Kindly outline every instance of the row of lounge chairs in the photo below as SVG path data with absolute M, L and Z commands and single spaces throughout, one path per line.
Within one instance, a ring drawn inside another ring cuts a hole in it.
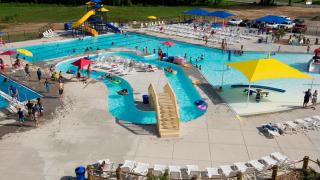
M 155 26 L 165 25 L 165 22 L 163 21 L 154 21 L 156 22 L 142 23 L 141 23 L 140 27 L 142 28 L 146 27 L 150 27 Z
M 47 30 L 44 32 L 42 34 L 44 38 L 50 38 L 55 37 L 58 35 L 54 32 L 52 31 L 54 30 L 50 29 L 48 30 Z
M 133 60 L 119 57 L 110 56 L 106 57 L 107 56 L 102 56 L 97 59 L 93 65 L 93 68 L 96 68 L 105 70 L 110 72 L 111 73 L 116 74 L 120 76 L 127 75 L 134 71 L 152 72 L 156 70 L 157 68 L 148 64 L 140 62 L 137 62 Z
M 201 171 L 197 165 L 189 165 L 183 166 L 154 164 L 152 167 L 147 163 L 136 162 L 131 160 L 125 160 L 120 167 L 123 174 L 128 175 L 145 176 L 149 173 L 158 176 L 166 172 L 167 172 L 171 179 L 189 179 L 195 176 L 199 177 L 208 178 L 231 178 L 236 176 L 240 171 L 244 177 L 250 178 L 254 178 L 260 175 L 266 174 L 266 171 L 271 169 L 272 167 L 276 165 L 282 170 L 289 170 L 293 163 L 288 157 L 279 152 L 275 152 L 256 160 L 251 160 L 247 162 L 237 162 L 230 165 L 225 165 L 217 167 L 209 167 L 204 170 L 206 171 Z M 106 160 L 101 160 L 96 163 L 100 168 L 103 164 L 102 170 L 106 177 L 108 172 L 115 171 L 115 165 L 108 159 L 104 159 Z M 104 162 L 104 164 L 101 163 Z
M 227 43 L 228 44 L 232 44 L 241 42 L 241 40 L 246 39 L 250 39 L 257 36 L 256 32 L 254 31 L 250 31 L 247 29 L 242 29 L 233 27 L 221 28 L 210 28 L 212 27 L 205 28 L 198 30 L 195 31 L 192 25 L 186 24 L 174 24 L 172 25 L 168 25 L 159 27 L 155 26 L 147 28 L 147 30 L 151 31 L 164 33 L 170 35 L 179 36 L 189 38 L 199 39 L 203 39 L 204 35 L 208 37 L 208 42 L 217 43 L 221 43 L 225 39 Z M 210 33 L 212 29 L 216 33 L 212 34 Z
M 297 119 L 290 121 L 281 122 L 275 123 L 262 124 L 261 127 L 261 128 L 265 134 L 269 137 L 275 137 L 279 136 L 283 134 L 293 134 L 299 132 L 304 132 L 310 130 L 319 130 L 320 128 L 320 116 L 318 115 L 310 117 L 309 117 L 302 119 Z

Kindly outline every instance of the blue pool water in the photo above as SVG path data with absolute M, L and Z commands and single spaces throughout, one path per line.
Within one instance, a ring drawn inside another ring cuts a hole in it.
M 137 47 L 141 51 L 144 47 L 148 47 L 149 52 L 153 52 L 154 49 L 162 48 L 165 53 L 167 48 L 159 43 L 169 40 L 145 35 L 135 34 L 124 35 L 118 34 L 114 34 L 112 35 L 104 35 L 96 37 L 88 37 L 83 40 L 78 40 L 78 39 L 39 45 L 36 46 L 22 47 L 33 52 L 34 56 L 35 57 L 27 59 L 32 62 L 42 61 L 63 56 L 82 53 L 88 48 L 91 51 L 95 51 L 97 48 L 102 49 L 113 47 L 124 47 L 134 49 Z M 247 84 L 246 78 L 239 72 L 231 68 L 227 69 L 224 64 L 228 61 L 228 53 L 222 53 L 221 50 L 181 42 L 177 42 L 174 46 L 168 48 L 169 55 L 182 56 L 186 53 L 188 61 L 191 55 L 194 64 L 201 65 L 202 69 L 201 71 L 204 77 L 214 86 L 220 86 L 221 84 L 222 74 L 224 74 L 224 79 L 223 84 L 224 88 L 230 88 L 230 85 L 235 84 Z M 282 95 L 288 102 L 300 95 L 302 91 L 310 87 L 310 80 L 300 79 L 272 79 L 274 80 L 259 81 L 254 84 L 269 86 L 277 88 L 285 89 L 286 93 Z M 278 54 L 271 56 L 303 72 L 307 73 L 307 63 L 312 56 L 311 54 L 302 54 L 276 53 Z M 190 83 L 183 83 L 190 81 L 186 76 L 178 77 L 181 79 L 185 78 L 184 81 L 178 81 L 174 80 L 167 76 L 172 87 L 176 85 L 175 91 L 178 95 L 178 101 L 189 102 L 194 99 L 184 95 L 183 91 L 177 91 L 181 88 L 189 89 Z M 263 52 L 246 52 L 241 56 L 236 56 L 232 55 L 231 61 L 240 61 L 252 59 L 264 58 L 268 55 Z M 319 86 L 320 74 L 311 74 L 314 78 L 314 85 Z M 204 60 L 196 62 L 196 58 L 201 56 L 201 54 L 204 54 Z M 186 114 L 184 119 L 189 119 Z M 110 44 L 114 42 L 113 46 Z
M 205 112 L 198 109 L 193 103 L 195 101 L 201 99 L 201 97 L 193 86 L 191 82 L 184 73 L 184 71 L 178 66 L 159 61 L 151 58 L 147 60 L 144 58 L 131 53 L 121 52 L 115 53 L 108 53 L 104 55 L 109 56 L 120 56 L 120 57 L 132 59 L 146 63 L 156 65 L 164 68 L 170 65 L 172 68 L 178 72 L 176 75 L 172 75 L 169 73 L 165 73 L 172 88 L 176 95 L 179 106 L 180 120 L 183 122 L 189 121 L 195 119 L 200 116 Z M 107 80 L 102 81 L 107 87 L 109 91 L 108 98 L 108 111 L 114 116 L 120 119 L 136 123 L 147 124 L 152 124 L 156 123 L 156 119 L 155 112 L 150 112 L 142 111 L 136 108 L 134 102 L 132 89 L 129 83 L 123 79 L 117 77 L 123 82 L 118 85 L 114 84 Z M 58 64 L 56 68 L 64 72 L 70 69 L 77 69 L 69 64 L 75 60 L 69 60 Z M 116 92 L 124 88 L 128 89 L 130 95 L 126 96 L 120 96 Z M 93 72 L 92 77 L 98 79 L 98 76 L 103 73 L 97 72 Z
M 5 77 L 2 75 L 0 75 L 0 90 L 7 94 L 9 94 L 9 89 L 10 85 L 11 85 L 17 89 L 18 93 L 18 100 L 21 102 L 23 102 L 27 100 L 35 99 L 39 97 L 41 97 L 41 95 L 18 83 L 10 79 L 5 83 L 3 80 Z M 0 97 L 0 108 L 3 108 L 8 106 L 8 100 L 7 102 L 4 98 Z

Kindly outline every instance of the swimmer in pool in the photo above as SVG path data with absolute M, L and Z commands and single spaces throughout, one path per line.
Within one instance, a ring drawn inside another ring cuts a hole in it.
M 128 94 L 128 90 L 127 89 L 123 89 L 117 92 L 119 95 L 127 95 Z

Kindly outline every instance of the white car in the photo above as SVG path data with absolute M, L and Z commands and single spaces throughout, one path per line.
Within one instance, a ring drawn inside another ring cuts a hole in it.
M 233 25 L 238 25 L 244 20 L 238 19 L 230 19 L 232 20 L 228 21 L 228 24 Z
M 279 28 L 290 29 L 292 29 L 294 27 L 295 23 L 293 23 L 290 21 L 285 21 L 287 22 L 283 22 L 282 24 L 279 24 Z
M 277 29 L 279 25 L 279 24 L 272 23 L 268 23 L 264 26 L 267 28 L 273 29 Z

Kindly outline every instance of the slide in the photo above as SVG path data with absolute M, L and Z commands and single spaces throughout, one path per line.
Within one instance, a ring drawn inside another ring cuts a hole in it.
M 105 22 L 105 25 L 109 28 L 113 30 L 114 32 L 119 33 L 121 32 L 120 29 L 107 22 Z
M 77 21 L 74 23 L 73 22 L 72 28 L 76 28 L 80 26 L 82 24 L 91 16 L 95 14 L 95 11 L 93 10 L 88 11 L 83 17 L 82 17 Z
M 93 29 L 88 26 L 83 26 L 82 29 L 86 31 L 87 32 L 88 32 L 94 36 L 97 36 L 98 34 L 98 32 L 94 29 Z

